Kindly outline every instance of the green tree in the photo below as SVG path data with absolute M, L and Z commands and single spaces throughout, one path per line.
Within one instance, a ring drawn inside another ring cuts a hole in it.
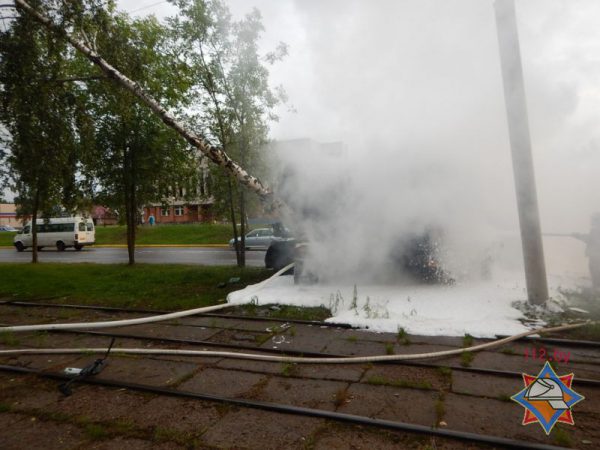
M 94 144 L 84 163 L 86 175 L 95 181 L 97 198 L 104 204 L 116 209 L 126 221 L 129 264 L 135 263 L 135 236 L 142 206 L 150 202 L 159 202 L 170 194 L 178 186 L 192 192 L 197 185 L 198 162 L 195 156 L 196 152 L 171 129 L 164 126 L 158 118 L 131 93 L 112 83 L 90 84 L 88 111 L 94 122 Z M 132 20 L 123 13 L 113 17 L 96 35 L 95 41 L 98 50 L 108 57 L 119 70 L 134 79 L 163 104 L 172 109 L 177 108 L 187 87 L 185 80 L 185 71 L 174 67 L 166 51 L 167 33 L 154 17 Z
M 32 5 L 26 0 L 14 0 L 18 11 L 29 16 L 44 27 L 51 33 L 62 38 L 97 67 L 109 78 L 136 97 L 147 107 L 165 124 L 176 132 L 211 161 L 227 172 L 235 176 L 237 180 L 258 194 L 266 202 L 274 207 L 280 206 L 279 201 L 274 199 L 272 191 L 257 178 L 249 173 L 228 155 L 222 148 L 212 145 L 206 136 L 194 131 L 177 120 L 175 115 L 164 107 L 138 83 L 125 75 L 114 66 L 107 62 L 98 52 L 93 41 L 90 41 L 83 30 L 78 25 L 55 20 L 54 14 L 49 14 L 36 8 L 37 3 Z M 79 11 L 83 0 L 64 3 L 68 5 L 74 4 L 73 10 Z M 86 4 L 91 2 L 97 12 L 103 0 L 87 0 Z M 108 0 L 109 6 L 114 2 Z
M 30 216 L 34 225 L 39 216 L 49 211 L 56 205 L 62 203 L 69 209 L 75 208 L 79 197 L 76 178 L 77 156 L 83 142 L 76 126 L 82 113 L 75 86 L 70 81 L 71 69 L 67 61 L 68 49 L 63 41 L 42 31 L 38 25 L 28 17 L 22 15 L 16 19 L 8 30 L 0 34 L 0 119 L 7 132 L 6 144 L 8 149 L 7 161 L 11 187 L 17 194 L 15 201 L 19 205 L 18 213 L 23 217 Z M 32 262 L 37 262 L 37 228 L 32 226 Z M 53 2 L 38 2 L 39 9 L 44 6 L 49 9 L 54 6 Z M 55 10 L 56 15 L 65 12 L 61 10 Z
M 260 150 L 268 137 L 268 122 L 277 118 L 272 109 L 285 98 L 282 89 L 274 91 L 269 85 L 269 73 L 266 64 L 275 62 L 286 54 L 286 47 L 282 43 L 277 51 L 262 58 L 258 51 L 258 42 L 263 29 L 260 13 L 255 9 L 241 20 L 233 21 L 226 5 L 221 0 L 173 0 L 181 12 L 169 22 L 177 44 L 177 54 L 180 61 L 189 65 L 194 83 L 193 89 L 194 109 L 200 111 L 196 122 L 203 124 L 202 133 L 219 143 L 220 147 L 238 161 L 242 167 L 253 172 L 260 171 Z M 247 230 L 248 190 L 234 177 L 221 171 L 212 171 L 213 194 L 220 210 L 227 210 L 231 221 L 234 238 L 241 243 L 236 248 L 238 266 L 245 266 L 245 235 Z M 250 203 L 257 203 L 256 197 L 250 197 Z M 240 225 L 239 234 L 237 224 L 239 219 Z
M 141 206 L 147 202 L 159 200 L 176 186 L 195 187 L 196 161 L 195 152 L 171 129 L 165 127 L 152 111 L 142 104 L 135 92 L 124 90 L 107 75 L 99 75 L 92 61 L 73 51 L 60 33 L 47 33 L 34 14 L 21 14 L 11 29 L 1 36 L 2 120 L 9 132 L 10 153 L 7 158 L 21 214 L 37 217 L 39 212 L 55 210 L 61 204 L 71 211 L 82 203 L 82 192 L 93 194 L 96 200 L 120 211 L 127 224 L 129 262 L 134 263 L 135 232 Z M 166 33 L 154 18 L 132 21 L 128 16 L 115 14 L 114 3 L 97 0 L 31 2 L 34 9 L 81 36 L 91 48 L 109 56 L 122 71 L 138 80 L 135 88 L 149 92 L 171 111 L 175 110 L 186 86 L 184 72 L 176 69 L 166 57 L 165 45 Z M 33 261 L 37 260 L 37 229 L 33 227 Z

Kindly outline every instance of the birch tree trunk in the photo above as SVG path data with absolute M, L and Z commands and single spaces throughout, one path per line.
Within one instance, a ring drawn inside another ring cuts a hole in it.
M 105 75 L 133 94 L 143 103 L 151 109 L 165 124 L 173 129 L 189 143 L 207 156 L 210 160 L 230 173 L 244 185 L 255 192 L 264 200 L 270 203 L 272 207 L 278 207 L 273 202 L 272 191 L 257 178 L 248 173 L 244 168 L 234 161 L 220 148 L 211 145 L 205 137 L 187 129 L 178 121 L 137 83 L 126 76 L 106 61 L 94 50 L 82 41 L 74 37 L 62 27 L 56 24 L 48 17 L 39 12 L 24 0 L 15 0 L 15 4 L 18 9 L 28 14 L 38 22 L 67 41 L 90 60 L 94 64 L 100 68 Z

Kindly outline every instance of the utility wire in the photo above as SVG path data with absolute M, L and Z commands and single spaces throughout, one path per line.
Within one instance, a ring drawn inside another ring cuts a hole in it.
M 167 0 L 164 0 L 157 2 L 141 7 L 128 11 L 129 14 L 133 13 L 147 9 L 151 8 L 158 5 L 165 3 L 167 3 Z

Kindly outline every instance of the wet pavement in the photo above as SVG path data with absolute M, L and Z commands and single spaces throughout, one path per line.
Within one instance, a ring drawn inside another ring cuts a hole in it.
M 213 248 L 191 247 L 187 248 L 175 247 L 137 247 L 135 254 L 137 263 L 159 264 L 236 265 L 236 259 L 235 252 L 227 248 Z M 90 263 L 111 264 L 128 262 L 127 248 L 112 248 L 86 247 L 80 251 L 70 249 L 60 252 L 50 248 L 41 250 L 38 255 L 41 262 L 71 263 Z M 26 263 L 31 261 L 31 251 L 27 250 L 20 253 L 13 248 L 0 248 L 0 262 L 17 262 Z M 246 259 L 247 265 L 255 267 L 264 267 L 264 261 L 265 251 L 246 251 Z
M 418 353 L 463 347 L 462 338 L 414 336 L 400 339 L 397 335 L 303 324 L 281 327 L 281 321 L 255 321 L 236 318 L 194 317 L 170 322 L 118 328 L 113 331 L 138 337 L 116 339 L 115 350 L 98 379 L 141 384 L 186 392 L 303 407 L 520 440 L 589 449 L 600 447 L 600 384 L 578 384 L 578 378 L 600 381 L 600 347 L 543 346 L 550 352 L 555 349 L 572 354 L 568 363 L 558 363 L 557 374 L 575 373 L 573 388 L 587 398 L 573 408 L 574 425 L 559 424 L 548 437 L 538 424 L 522 425 L 524 409 L 508 398 L 523 389 L 522 372 L 536 375 L 542 367 L 542 362 L 525 357 L 525 349 L 541 345 L 522 341 L 489 351 L 476 353 L 469 364 L 460 356 L 422 361 L 433 367 L 402 364 L 291 364 L 196 356 L 130 356 L 118 354 L 118 347 L 203 349 L 232 351 L 232 344 L 253 348 L 355 355 Z M 208 448 L 297 449 L 364 448 L 488 448 L 476 443 L 341 423 L 318 418 L 260 410 L 213 401 L 144 393 L 121 388 L 76 384 L 71 397 L 65 397 L 57 390 L 58 381 L 0 371 L 0 449 L 43 448 Z M 0 322 L 7 324 L 106 320 L 137 317 L 141 314 L 43 308 L 27 308 L 0 304 Z M 36 347 L 106 347 L 111 337 L 71 333 L 32 333 L 1 336 L 1 349 Z M 2 364 L 60 372 L 66 367 L 84 367 L 98 356 L 85 355 L 31 355 L 0 358 Z M 143 337 L 173 338 L 207 342 L 194 345 L 148 340 Z M 513 376 L 468 371 L 468 367 L 516 372 Z

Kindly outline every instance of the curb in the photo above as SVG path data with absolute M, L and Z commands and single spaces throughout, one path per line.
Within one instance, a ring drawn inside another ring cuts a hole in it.
M 176 248 L 229 248 L 229 244 L 136 244 L 135 247 L 138 248 L 169 248 L 167 247 Z M 94 244 L 89 247 L 101 248 L 127 248 L 126 244 Z M 0 246 L 0 249 L 5 249 L 14 248 L 14 246 L 11 245 L 7 246 Z
M 229 248 L 228 244 L 136 244 L 135 247 L 138 248 L 166 248 L 170 247 L 181 248 Z M 127 244 L 94 244 L 93 247 L 102 248 L 127 248 Z

